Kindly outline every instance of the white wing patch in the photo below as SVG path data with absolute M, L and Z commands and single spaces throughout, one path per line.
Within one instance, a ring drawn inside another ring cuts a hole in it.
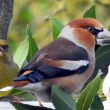
M 80 68 L 82 66 L 87 66 L 89 63 L 89 61 L 85 60 L 72 61 L 70 60 L 62 60 L 64 61 L 64 65 L 58 68 L 60 68 L 68 70 L 72 70 L 70 71 L 75 70 L 76 70 Z

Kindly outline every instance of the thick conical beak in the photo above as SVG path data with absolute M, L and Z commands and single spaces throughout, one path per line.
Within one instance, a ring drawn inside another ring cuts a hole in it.
M 97 41 L 97 44 L 102 45 L 110 45 L 110 32 L 106 29 L 104 27 L 103 31 L 102 31 L 98 33 L 96 41 Z

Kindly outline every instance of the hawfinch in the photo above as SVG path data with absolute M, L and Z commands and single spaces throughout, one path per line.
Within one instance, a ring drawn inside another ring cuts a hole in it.
M 34 57 L 26 66 L 22 68 L 15 79 L 13 84 L 12 85 L 2 89 L 0 90 L 3 91 L 13 88 L 17 88 L 29 91 L 36 93 L 37 96 L 40 101 L 44 101 L 48 102 L 51 101 L 51 89 L 52 85 L 56 85 L 58 86 L 64 91 L 70 94 L 72 94 L 80 90 L 84 84 L 92 74 L 94 70 L 95 66 L 95 53 L 94 49 L 96 44 L 101 45 L 105 45 L 110 44 L 110 33 L 108 30 L 104 28 L 102 24 L 96 20 L 92 18 L 86 18 L 82 19 L 79 19 L 72 21 L 65 26 L 60 33 L 56 40 L 53 41 L 38 51 Z

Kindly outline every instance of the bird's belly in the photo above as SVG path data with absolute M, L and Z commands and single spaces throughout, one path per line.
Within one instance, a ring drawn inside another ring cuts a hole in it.
M 63 77 L 50 79 L 43 81 L 43 85 L 44 84 L 47 86 L 51 87 L 53 85 L 57 85 L 59 88 L 68 93 L 71 94 L 75 93 L 81 89 L 85 81 L 81 79 L 80 75 L 76 74 L 78 75 L 67 76 L 69 77 Z

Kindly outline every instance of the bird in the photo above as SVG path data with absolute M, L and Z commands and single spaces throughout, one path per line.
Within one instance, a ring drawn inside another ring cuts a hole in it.
M 18 66 L 16 66 L 18 65 L 14 63 L 13 59 L 12 54 L 8 46 L 8 44 L 7 40 L 0 39 L 0 88 L 2 88 L 8 85 L 12 84 L 13 80 L 13 79 L 16 75 L 19 70 Z
M 101 45 L 101 46 L 110 44 L 110 32 L 105 28 L 103 26 L 99 21 L 93 18 L 80 18 L 69 22 L 70 23 L 66 24 L 59 34 L 57 38 L 53 41 L 39 50 L 28 64 L 23 67 L 18 73 L 16 78 L 14 80 L 13 84 L 4 88 L 3 87 L 0 91 L 6 91 L 11 89 L 16 88 L 24 90 L 35 93 L 38 99 L 42 102 L 51 102 L 51 95 L 52 85 L 56 85 L 63 91 L 71 95 L 77 93 L 82 88 L 85 83 L 91 76 L 94 70 L 96 61 L 95 58 L 95 45 Z

